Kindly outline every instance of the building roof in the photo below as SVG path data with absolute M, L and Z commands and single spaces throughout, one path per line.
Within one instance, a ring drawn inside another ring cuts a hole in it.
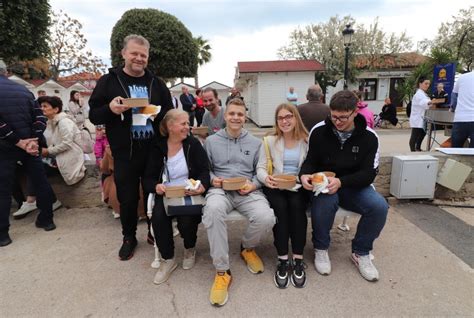
M 270 72 L 290 72 L 313 71 L 324 71 L 325 69 L 323 65 L 316 60 L 279 60 L 275 61 L 264 61 L 242 62 L 238 62 L 238 69 L 239 73 L 247 73 Z
M 413 68 L 428 60 L 430 58 L 415 52 L 407 52 L 405 53 L 400 53 L 377 55 L 373 56 L 363 55 L 356 56 L 354 60 L 354 66 L 358 69 L 396 69 Z
M 201 89 L 207 88 L 208 87 L 212 87 L 218 89 L 231 89 L 231 87 L 216 81 L 213 81 L 207 84 L 202 86 Z
M 94 73 L 88 72 L 80 72 L 82 73 L 73 74 L 68 76 L 62 77 L 59 78 L 58 81 L 81 81 L 94 80 L 98 80 L 102 75 L 102 74 L 98 72 Z

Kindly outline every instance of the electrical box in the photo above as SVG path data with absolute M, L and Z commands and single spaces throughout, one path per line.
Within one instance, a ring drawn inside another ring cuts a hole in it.
M 437 183 L 443 186 L 455 191 L 459 191 L 465 181 L 468 177 L 472 170 L 472 168 L 466 165 L 452 159 L 447 159 L 443 167 L 442 167 L 438 176 Z
M 399 199 L 420 199 L 425 198 L 432 199 L 434 196 L 435 186 L 438 169 L 438 159 L 432 156 L 426 155 L 401 155 L 393 157 L 390 187 L 390 193 Z

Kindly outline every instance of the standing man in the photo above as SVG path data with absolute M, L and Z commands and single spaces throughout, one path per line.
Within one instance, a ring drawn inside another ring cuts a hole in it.
M 318 123 L 325 120 L 329 115 L 330 111 L 328 106 L 322 102 L 323 93 L 321 88 L 318 83 L 309 87 L 307 91 L 306 97 L 309 102 L 302 104 L 298 105 L 297 109 L 308 132 Z
M 9 235 L 9 220 L 11 204 L 11 197 L 15 175 L 16 164 L 19 160 L 25 168 L 27 176 L 32 184 L 37 197 L 37 205 L 40 211 L 35 223 L 37 227 L 49 231 L 56 229 L 53 219 L 52 203 L 53 199 L 53 191 L 47 179 L 41 158 L 39 155 L 40 151 L 38 141 L 46 127 L 46 119 L 34 98 L 33 94 L 24 87 L 6 78 L 6 66 L 0 59 L 0 189 L 0 247 L 9 245 L 12 241 Z
M 224 112 L 219 104 L 217 91 L 215 89 L 208 87 L 203 91 L 202 98 L 204 106 L 207 110 L 203 117 L 202 126 L 208 126 L 208 136 L 212 135 L 221 129 L 225 127 Z
M 287 93 L 287 97 L 286 97 L 288 102 L 296 106 L 297 106 L 297 102 L 298 98 L 297 94 L 294 91 L 294 87 L 289 87 L 289 92 Z
M 183 110 L 187 112 L 189 114 L 190 126 L 190 127 L 194 127 L 194 122 L 196 105 L 196 101 L 193 95 L 189 93 L 188 87 L 184 86 L 182 88 L 182 93 L 180 96 L 180 101 L 182 105 Z
M 109 73 L 100 78 L 90 98 L 90 121 L 96 125 L 105 124 L 115 166 L 114 177 L 117 189 L 117 194 L 120 205 L 120 216 L 122 227 L 123 243 L 119 251 L 119 260 L 127 260 L 133 257 L 134 250 L 137 245 L 136 233 L 137 225 L 137 209 L 139 198 L 139 187 L 144 171 L 150 148 L 154 135 L 159 133 L 158 126 L 165 113 L 172 108 L 172 104 L 170 92 L 163 81 L 154 75 L 146 68 L 148 61 L 150 44 L 147 39 L 138 35 L 128 35 L 124 40 L 122 54 L 125 64 L 119 67 L 109 69 Z M 161 106 L 161 111 L 153 120 L 149 118 L 144 125 L 137 113 L 139 109 L 125 106 L 121 103 L 124 98 L 148 98 L 149 104 Z
M 234 87 L 232 88 L 231 89 L 231 94 L 227 97 L 225 106 L 226 105 L 227 106 L 232 99 L 237 98 L 241 99 L 243 102 L 243 97 L 241 95 L 239 90 L 235 87 Z
M 205 146 L 211 165 L 211 187 L 206 196 L 206 204 L 203 209 L 203 224 L 207 230 L 210 252 L 216 271 L 215 279 L 210 294 L 211 305 L 222 306 L 228 301 L 228 289 L 232 279 L 230 269 L 228 235 L 225 220 L 228 213 L 235 209 L 249 219 L 249 224 L 241 242 L 241 250 L 240 254 L 246 263 L 249 271 L 255 275 L 264 272 L 264 266 L 262 261 L 255 251 L 261 240 L 272 228 L 275 223 L 274 213 L 260 188 L 261 186 L 256 175 L 256 169 L 261 145 L 261 141 L 242 128 L 246 118 L 246 108 L 244 102 L 239 99 L 232 99 L 225 110 L 226 128 L 207 138 L 205 142 Z M 241 189 L 236 191 L 227 191 L 223 189 L 223 179 L 243 176 L 247 181 Z
M 470 139 L 469 148 L 474 148 L 474 71 L 471 71 L 460 76 L 456 82 L 453 89 L 453 101 L 450 109 L 455 112 L 452 133 L 452 146 L 457 148 L 462 147 L 468 138 Z
M 313 230 L 312 239 L 315 251 L 315 268 L 322 275 L 329 275 L 331 271 L 331 265 L 328 252 L 330 241 L 330 233 L 339 205 L 344 208 L 362 214 L 352 244 L 352 259 L 362 276 L 369 281 L 378 281 L 379 273 L 370 258 L 370 252 L 373 248 L 373 242 L 380 234 L 385 224 L 388 210 L 388 206 L 385 200 L 371 185 L 378 171 L 379 155 L 379 148 L 378 137 L 372 129 L 368 128 L 365 119 L 357 113 L 357 98 L 351 91 L 345 90 L 337 93 L 330 100 L 330 117 L 325 122 L 321 122 L 314 127 L 310 136 L 308 155 L 300 170 L 300 176 L 303 187 L 308 190 L 312 190 L 311 174 L 316 172 L 331 171 L 335 173 L 336 177 L 328 177 L 327 193 L 322 193 L 317 196 L 313 197 L 311 209 L 312 226 Z

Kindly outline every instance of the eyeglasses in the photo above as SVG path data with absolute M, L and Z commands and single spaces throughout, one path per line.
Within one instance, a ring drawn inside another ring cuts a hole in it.
M 337 116 L 331 115 L 331 119 L 334 123 L 335 122 L 339 120 L 341 122 L 347 122 L 351 116 L 352 116 L 355 111 L 355 108 L 349 115 L 345 116 Z
M 289 121 L 293 119 L 294 117 L 294 115 L 293 114 L 289 114 L 285 116 L 277 116 L 277 120 L 278 122 Z

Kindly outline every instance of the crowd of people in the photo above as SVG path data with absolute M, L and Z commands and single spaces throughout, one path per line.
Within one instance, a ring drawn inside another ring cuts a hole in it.
M 234 277 L 231 271 L 229 244 L 226 217 L 234 209 L 250 221 L 241 239 L 240 254 L 251 274 L 263 273 L 265 266 L 257 251 L 263 239 L 273 230 L 277 266 L 273 275 L 276 288 L 287 288 L 290 284 L 303 289 L 309 280 L 303 255 L 307 236 L 307 210 L 310 210 L 315 270 L 322 275 L 331 274 L 330 233 L 339 205 L 361 215 L 351 249 L 351 258 L 363 278 L 374 283 L 380 278 L 371 257 L 374 241 L 379 237 L 387 218 L 388 204 L 372 185 L 378 171 L 379 141 L 373 127 L 373 115 L 357 93 L 346 90 L 335 93 L 327 106 L 322 101 L 322 91 L 318 84 L 310 86 L 307 93 L 308 104 L 296 106 L 297 96 L 290 88 L 288 102 L 277 105 L 274 115 L 274 132 L 261 141 L 244 128 L 247 110 L 245 103 L 237 90 L 233 90 L 224 107 L 220 105 L 217 93 L 212 87 L 199 91 L 195 98 L 184 86 L 180 101 L 184 110 L 176 109 L 177 101 L 173 99 L 165 83 L 147 69 L 150 43 L 140 35 L 129 35 L 124 39 L 122 53 L 124 65 L 113 68 L 99 79 L 90 99 L 90 120 L 96 127 L 95 157 L 102 174 L 103 200 L 112 207 L 114 215 L 120 219 L 123 237 L 118 254 L 120 261 L 132 259 L 138 243 L 136 232 L 138 217 L 144 216 L 143 201 L 152 192 L 155 201 L 151 218 L 147 219 L 149 228 L 147 242 L 157 245 L 162 260 L 153 280 L 156 285 L 166 282 L 177 267 L 172 222 L 175 218 L 184 244 L 183 269 L 191 270 L 195 263 L 198 225 L 202 222 L 206 231 L 215 273 L 209 296 L 212 305 L 223 306 L 229 299 L 229 288 Z M 9 217 L 15 165 L 21 162 L 32 185 L 40 212 L 36 221 L 38 227 L 53 231 L 53 203 L 57 200 L 48 182 L 42 157 L 53 161 L 67 185 L 75 184 L 84 177 L 84 104 L 78 93 L 71 93 L 68 116 L 62 110 L 62 102 L 58 97 L 44 96 L 36 101 L 26 89 L 0 75 L 0 175 L 2 179 L 0 190 L 0 247 L 10 244 Z M 162 106 L 159 112 L 143 120 L 140 107 L 125 106 L 124 100 L 130 98 L 147 98 L 149 104 Z M 414 98 L 413 130 L 418 128 L 418 105 L 429 105 L 422 93 L 430 85 L 421 80 L 419 93 Z M 190 132 L 195 118 L 198 124 L 208 127 L 208 137 L 199 139 Z M 173 188 L 183 189 L 180 203 L 170 199 L 167 194 Z M 281 187 L 281 174 L 296 182 L 290 187 Z M 421 142 L 421 134 L 416 129 L 413 144 L 416 150 Z M 240 182 L 237 188 L 228 188 L 234 182 Z M 393 112 L 387 100 L 387 113 Z

